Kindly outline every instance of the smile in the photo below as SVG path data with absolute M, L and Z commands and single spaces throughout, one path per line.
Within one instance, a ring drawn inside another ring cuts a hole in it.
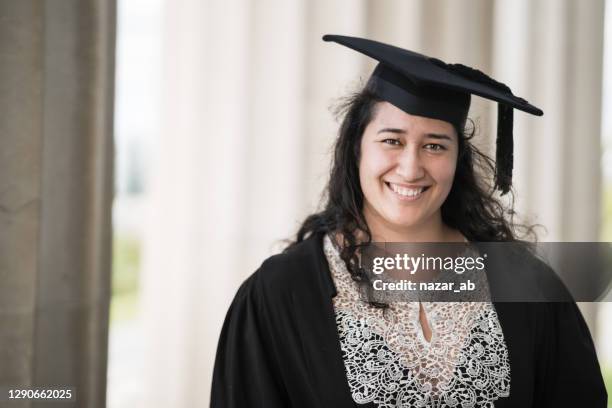
M 417 188 L 409 188 L 392 183 L 385 182 L 388 188 L 394 193 L 402 200 L 407 201 L 413 201 L 418 199 L 430 186 L 425 186 Z

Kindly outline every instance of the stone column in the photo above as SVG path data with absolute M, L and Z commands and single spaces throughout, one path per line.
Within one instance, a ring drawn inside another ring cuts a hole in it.
M 586 3 L 575 0 L 496 0 L 495 7 L 494 71 L 505 78 L 508 84 L 530 101 L 543 108 L 545 115 L 535 120 L 520 112 L 515 115 L 515 183 L 519 213 L 527 214 L 529 221 L 543 224 L 547 229 L 548 234 L 540 237 L 544 241 L 598 241 L 601 216 L 601 132 L 604 0 L 594 0 Z M 591 329 L 595 335 L 596 304 L 581 303 L 581 308 Z
M 40 1 L 0 1 L 0 109 L 3 113 L 0 125 L 0 294 L 0 385 L 26 388 L 40 386 L 75 387 L 76 401 L 53 406 L 105 407 L 108 321 L 111 259 L 111 210 L 113 186 L 113 106 L 115 26 L 115 2 L 106 0 L 78 0 Z M 38 406 L 26 401 L 11 406 Z
M 533 215 L 535 220 L 547 226 L 549 234 L 544 241 L 597 241 L 599 234 L 601 190 L 600 182 L 602 73 L 604 13 L 604 0 L 594 0 L 585 4 L 575 0 L 542 0 L 534 1 L 496 0 L 495 7 L 494 71 L 502 75 L 529 100 L 543 108 L 545 115 L 535 121 L 520 112 L 514 116 L 518 126 L 515 130 L 516 150 L 515 178 L 520 210 Z

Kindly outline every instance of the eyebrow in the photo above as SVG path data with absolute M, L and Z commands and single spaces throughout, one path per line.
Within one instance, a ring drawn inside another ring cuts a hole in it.
M 383 128 L 377 132 L 377 134 L 384 133 L 406 134 L 407 134 L 407 131 L 403 129 L 399 128 Z M 440 139 L 445 140 L 452 141 L 452 138 L 445 134 L 429 133 L 425 137 L 436 139 Z

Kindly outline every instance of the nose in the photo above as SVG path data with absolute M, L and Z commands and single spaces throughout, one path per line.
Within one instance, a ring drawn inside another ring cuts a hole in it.
M 425 168 L 424 168 L 418 147 L 408 145 L 398 157 L 398 160 L 396 168 L 396 173 L 408 182 L 418 181 L 425 176 Z

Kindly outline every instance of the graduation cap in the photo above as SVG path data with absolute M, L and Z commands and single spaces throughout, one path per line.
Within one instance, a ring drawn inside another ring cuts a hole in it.
M 377 96 L 410 114 L 444 120 L 462 129 L 467 119 L 472 94 L 498 102 L 498 119 L 495 180 L 495 187 L 502 191 L 502 195 L 509 191 L 512 183 L 513 157 L 513 108 L 538 116 L 543 115 L 543 111 L 521 98 L 514 95 L 508 86 L 493 79 L 480 71 L 461 64 L 448 64 L 438 59 L 383 43 L 363 38 L 335 35 L 325 35 L 322 40 L 336 42 L 379 61 L 368 82 L 368 86 Z

